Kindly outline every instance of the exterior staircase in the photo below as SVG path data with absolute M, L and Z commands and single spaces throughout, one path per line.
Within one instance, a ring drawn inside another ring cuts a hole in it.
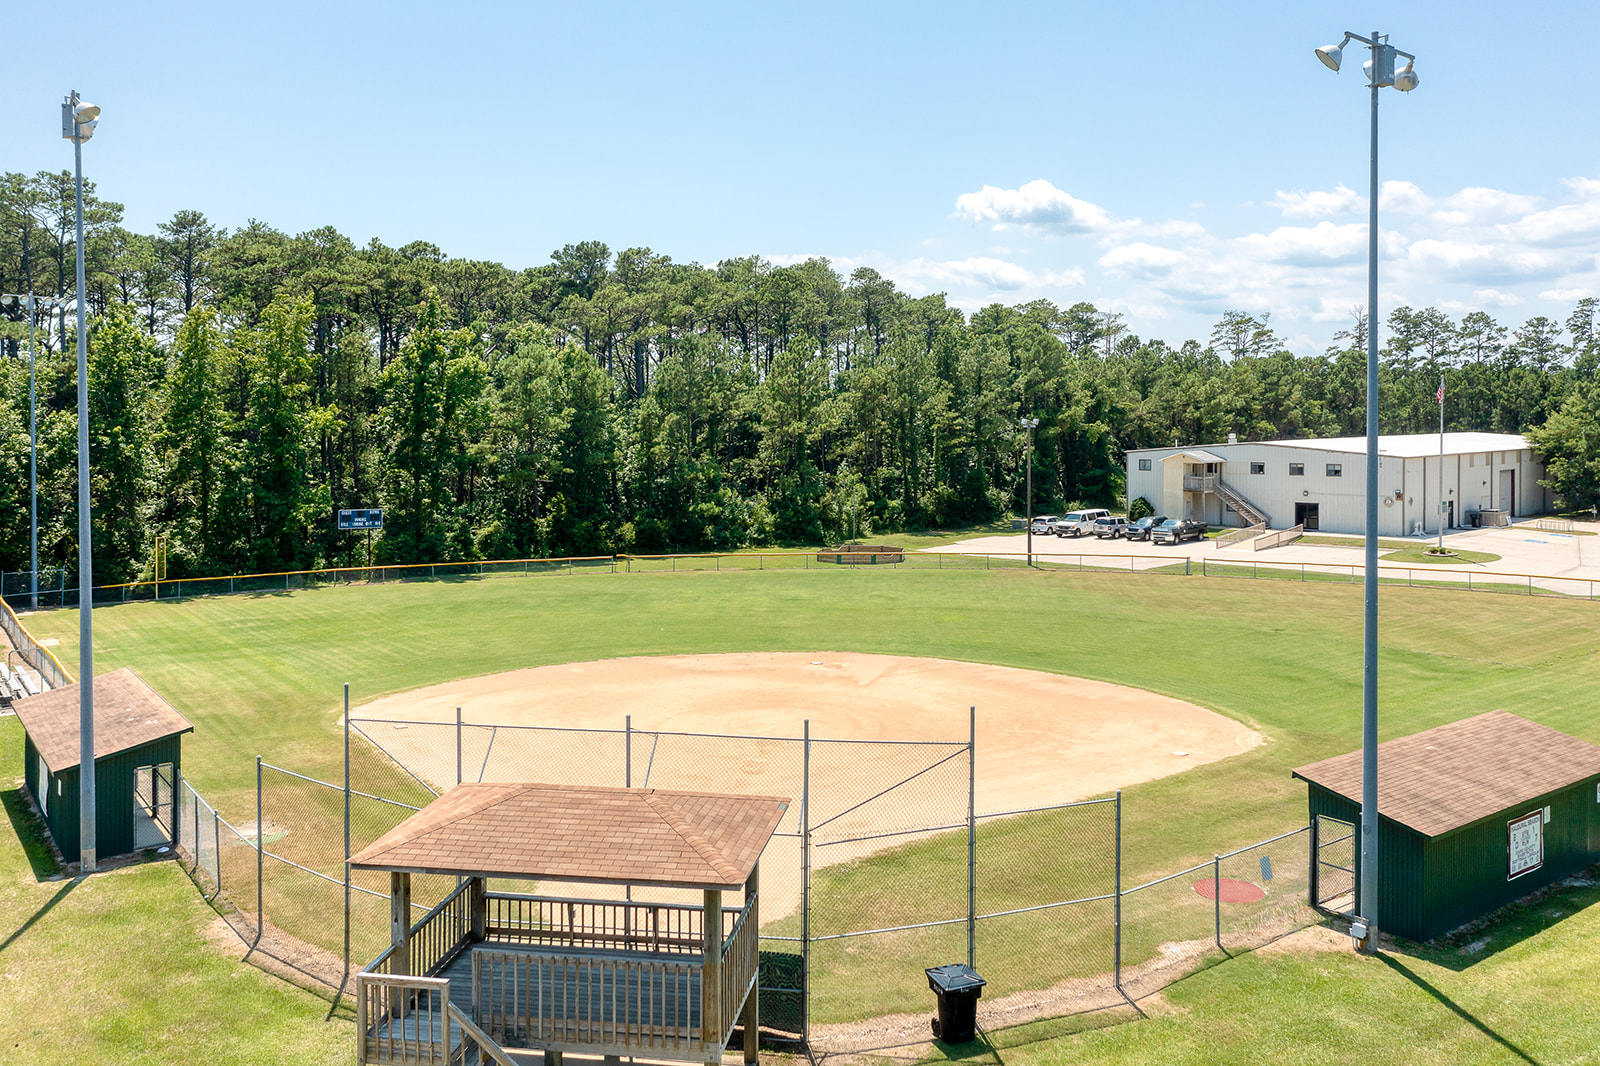
M 1216 481 L 1217 492 L 1228 506 L 1232 507 L 1241 516 L 1241 524 L 1247 526 L 1260 525 L 1267 529 L 1271 527 L 1270 517 L 1265 512 L 1227 484 L 1222 478 L 1218 477 Z

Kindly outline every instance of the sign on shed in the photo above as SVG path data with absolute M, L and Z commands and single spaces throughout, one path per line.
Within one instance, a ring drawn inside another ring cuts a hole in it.
M 1543 810 L 1511 820 L 1508 824 L 1509 842 L 1509 862 L 1508 881 L 1541 868 L 1543 862 L 1543 841 L 1542 834 Z

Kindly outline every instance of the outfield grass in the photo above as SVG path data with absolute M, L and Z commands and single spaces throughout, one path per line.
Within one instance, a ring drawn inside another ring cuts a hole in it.
M 1137 686 L 1201 703 L 1265 732 L 1269 743 L 1249 753 L 1129 789 L 1125 794 L 1125 885 L 1304 824 L 1304 788 L 1289 779 L 1289 768 L 1357 746 L 1360 720 L 1361 592 L 1359 585 L 1184 580 L 1176 577 L 1020 570 L 917 572 L 829 568 L 810 572 L 637 574 L 518 577 L 325 589 L 97 609 L 97 668 L 133 665 L 196 722 L 186 746 L 185 773 L 236 818 L 253 803 L 253 754 L 330 780 L 340 772 L 339 683 L 349 679 L 357 702 L 439 681 L 520 667 L 615 656 L 762 650 L 834 650 L 934 656 L 1048 670 Z M 1501 596 L 1464 611 L 1460 592 L 1385 587 L 1380 635 L 1381 733 L 1393 737 L 1501 706 L 1600 743 L 1595 604 Z M 1172 998 L 1199 987 L 1221 1039 L 1249 1049 L 1252 1032 L 1273 1029 L 1278 1012 L 1343 1016 L 1338 981 L 1264 999 L 1252 981 L 1301 981 L 1304 966 L 1332 967 L 1352 980 L 1377 972 L 1361 962 L 1319 957 L 1236 961 L 1185 981 Z M 1099 1040 L 1166 1049 L 1211 1031 L 1189 1020 L 1137 1025 L 1070 1041 L 1077 1051 Z M 76 615 L 57 611 L 28 619 L 36 634 L 59 638 L 62 661 L 75 661 Z M 1494 998 L 1481 963 L 1455 974 L 1463 996 Z M 1550 1021 L 1551 1040 L 1596 1035 L 1594 1022 Z M 839 1016 L 863 1012 L 861 989 Z M 1557 954 L 1550 965 L 1571 970 L 1574 960 Z M 1363 995 L 1389 977 L 1359 983 Z M 1042 883 L 1059 871 L 1040 862 Z M 1033 1046 L 1047 1059 L 1057 1044 Z

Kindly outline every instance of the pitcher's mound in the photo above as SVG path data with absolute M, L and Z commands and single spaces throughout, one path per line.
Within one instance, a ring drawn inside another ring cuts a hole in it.
M 620 729 L 631 713 L 633 729 L 795 738 L 808 718 L 813 739 L 966 741 L 969 730 L 968 706 L 977 707 L 977 809 L 988 812 L 1074 801 L 1247 751 L 1263 741 L 1259 733 L 1199 706 L 1144 690 L 1030 670 L 936 659 L 839 652 L 749 653 L 624 658 L 532 668 L 455 681 L 382 698 L 359 708 L 358 717 L 454 723 L 458 705 L 466 723 Z M 740 791 L 737 779 L 722 783 L 725 791 Z

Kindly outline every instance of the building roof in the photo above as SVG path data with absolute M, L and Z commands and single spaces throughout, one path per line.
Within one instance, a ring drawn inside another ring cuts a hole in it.
M 729 890 L 742 888 L 787 808 L 788 799 L 648 789 L 520 784 L 473 783 L 458 785 L 351 858 L 354 868 L 458 875 Z
M 1600 774 L 1600 747 L 1499 709 L 1378 745 L 1378 808 L 1381 815 L 1429 837 L 1439 836 Z M 1359 750 L 1295 769 L 1293 775 L 1360 804 L 1362 788 L 1362 754 Z
M 1176 458 L 1183 458 L 1206 463 L 1221 463 L 1226 462 L 1224 458 L 1208 451 L 1201 449 L 1185 449 L 1163 458 L 1163 462 Z
M 1499 451 L 1518 451 L 1529 448 L 1526 438 L 1517 434 L 1459 432 L 1444 434 L 1444 454 L 1451 455 Z M 1440 454 L 1440 434 L 1379 435 L 1379 455 L 1401 458 L 1436 457 Z M 1366 455 L 1366 437 L 1359 437 L 1266 441 L 1256 443 L 1272 446 L 1297 447 Z
M 129 668 L 123 668 L 94 678 L 94 743 L 96 759 L 192 731 L 194 726 Z M 72 684 L 14 702 L 14 710 L 52 774 L 62 772 L 80 765 L 80 685 Z
M 1519 451 L 1531 447 L 1524 436 L 1516 434 L 1457 432 L 1444 434 L 1445 455 L 1506 451 Z M 1366 436 L 1351 437 L 1290 439 L 1267 441 L 1246 441 L 1208 445 L 1207 448 L 1272 447 L 1298 448 L 1361 455 L 1366 453 Z M 1400 458 L 1437 457 L 1440 452 L 1440 435 L 1436 433 L 1379 436 L 1379 455 Z M 1222 458 L 1199 449 L 1178 449 L 1196 456 L 1205 456 L 1204 462 L 1222 462 Z M 1129 449 L 1133 452 L 1163 451 L 1167 448 Z

